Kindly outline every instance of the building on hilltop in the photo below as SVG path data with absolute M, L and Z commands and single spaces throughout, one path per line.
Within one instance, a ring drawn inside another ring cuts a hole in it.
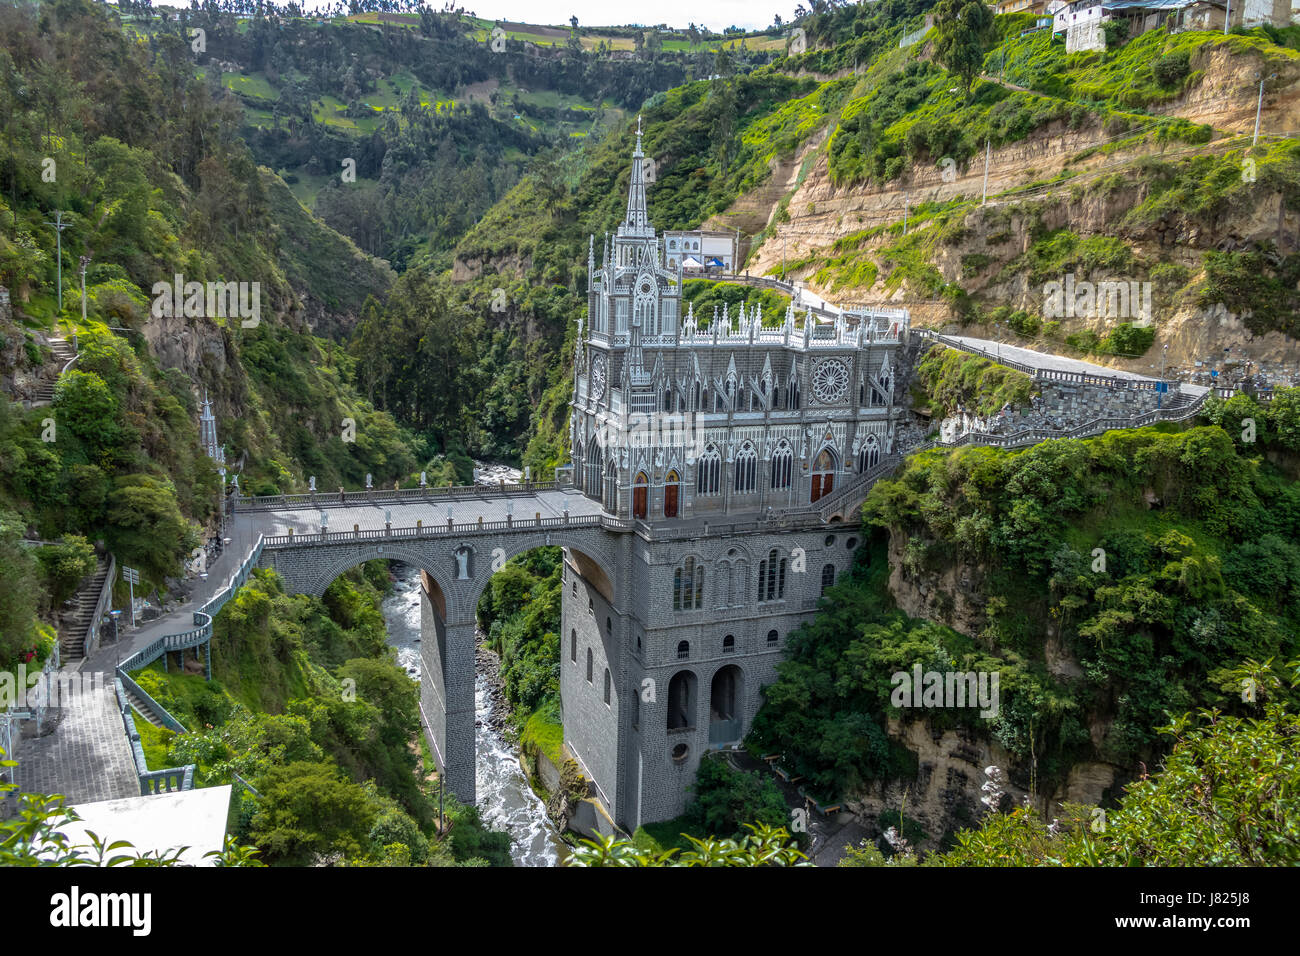
M 702 754 L 741 742 L 760 704 L 760 688 L 773 680 L 786 636 L 814 613 L 820 596 L 850 565 L 859 539 L 855 528 L 823 523 L 819 513 L 871 479 L 865 473 L 890 456 L 901 409 L 896 392 L 899 352 L 909 333 L 906 310 L 849 311 L 821 324 L 811 314 L 764 317 L 747 306 L 705 317 L 683 308 L 681 258 L 674 267 L 648 216 L 641 144 L 637 134 L 625 217 L 596 262 L 594 236 L 589 243 L 589 318 L 579 319 L 570 430 L 573 483 L 608 514 L 632 523 L 636 533 L 617 535 L 618 560 L 609 568 L 573 549 L 567 550 L 562 608 L 561 685 L 566 746 L 584 769 L 609 817 L 627 829 L 682 813 Z

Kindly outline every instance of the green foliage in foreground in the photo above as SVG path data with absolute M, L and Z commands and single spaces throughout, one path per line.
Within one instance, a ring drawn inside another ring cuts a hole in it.
M 695 867 L 812 866 L 805 855 L 797 849 L 784 828 L 745 824 L 752 834 L 741 839 L 689 838 L 693 849 L 682 851 L 676 848 L 660 851 L 647 850 L 635 846 L 631 841 L 609 837 L 580 841 L 565 865 L 580 867 Z
M 437 786 L 427 783 L 415 756 L 419 751 L 418 687 L 395 662 L 387 645 L 379 603 L 389 584 L 384 562 L 369 562 L 333 581 L 323 599 L 285 595 L 275 572 L 259 570 L 215 619 L 212 655 L 215 680 L 150 668 L 135 675 L 142 687 L 192 731 L 183 735 L 164 734 L 166 765 L 196 764 L 198 785 L 236 783 L 231 828 L 238 837 L 261 848 L 268 863 L 295 865 L 510 865 L 508 834 L 485 831 L 475 809 L 449 800 L 454 838 L 437 840 Z M 238 782 L 249 781 L 259 796 Z
M 1275 675 L 1270 664 L 1249 662 L 1236 672 L 1249 683 L 1256 702 L 1249 716 L 1227 716 L 1214 709 L 1181 716 L 1160 731 L 1172 739 L 1172 749 L 1159 772 L 1132 783 L 1114 810 L 1068 805 L 1062 818 L 1046 821 L 1036 809 L 1021 806 L 1008 813 L 991 813 L 979 828 L 959 833 L 955 850 L 926 857 L 925 865 L 962 866 L 1294 866 L 1300 863 L 1300 715 L 1295 708 L 1300 680 L 1300 661 L 1290 664 L 1289 688 Z M 877 849 L 865 846 L 851 850 L 840 866 L 875 866 L 887 863 Z M 891 865 L 914 865 L 916 856 L 907 851 L 887 861 Z
M 18 811 L 13 817 L 0 821 L 0 867 L 138 866 L 145 867 L 181 866 L 180 855 L 187 847 L 177 847 L 162 851 L 139 851 L 131 843 L 88 831 L 88 843 L 75 845 L 60 829 L 81 819 L 66 803 L 64 796 L 25 793 L 20 795 Z M 223 850 L 205 853 L 216 866 L 263 866 L 257 859 L 259 852 L 255 847 L 240 844 L 227 835 Z M 0 781 L 0 800 L 18 788 L 15 784 Z M 5 759 L 5 751 L 0 748 L 0 768 L 14 768 L 17 761 Z

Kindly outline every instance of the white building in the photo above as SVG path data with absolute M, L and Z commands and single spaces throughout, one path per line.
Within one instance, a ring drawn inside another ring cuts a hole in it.
M 681 269 L 685 272 L 699 272 L 714 271 L 734 274 L 737 263 L 736 237 L 733 232 L 691 231 L 665 231 L 664 236 L 664 256 L 668 270 Z

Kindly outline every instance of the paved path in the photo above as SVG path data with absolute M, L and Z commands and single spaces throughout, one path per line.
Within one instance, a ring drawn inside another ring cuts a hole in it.
M 23 740 L 16 746 L 16 780 L 22 792 L 65 795 L 70 805 L 139 796 L 140 790 L 131 747 L 125 733 L 111 680 L 81 681 L 78 685 L 87 687 L 88 693 L 63 699 L 57 726 L 48 735 Z
M 249 542 L 255 541 L 257 533 L 267 536 L 285 535 L 292 529 L 295 535 L 320 533 L 322 510 L 327 516 L 328 532 L 350 532 L 356 527 L 363 531 L 383 530 L 390 511 L 392 528 L 414 528 L 418 520 L 426 527 L 446 524 L 450 505 L 452 520 L 458 525 L 477 522 L 480 517 L 486 523 L 497 521 L 504 522 L 511 513 L 516 521 L 531 521 L 539 511 L 542 518 L 563 518 L 566 503 L 571 518 L 600 516 L 601 504 L 573 489 L 538 491 L 529 495 L 509 497 L 457 497 L 411 502 L 410 500 L 340 505 L 336 498 L 332 505 L 328 495 L 318 496 L 316 506 L 291 508 L 267 511 L 237 513 L 233 524 Z
M 1143 381 L 1158 381 L 1155 377 L 1147 376 L 1095 364 L 1084 361 L 1037 351 L 996 341 L 957 335 L 945 335 L 944 337 L 976 350 L 997 361 L 1013 361 L 1044 370 L 1102 376 Z

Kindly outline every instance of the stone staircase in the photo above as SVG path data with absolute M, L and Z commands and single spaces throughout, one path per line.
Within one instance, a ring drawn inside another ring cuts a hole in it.
M 94 614 L 109 572 L 109 562 L 107 557 L 99 556 L 96 570 L 83 587 L 79 589 L 74 599 L 76 604 L 71 623 L 60 628 L 60 650 L 61 660 L 65 666 L 74 666 L 84 658 L 88 630 L 93 622 Z
M 76 352 L 71 344 L 65 338 L 59 337 L 49 339 L 52 355 L 52 363 L 57 369 L 54 379 L 40 385 L 31 404 L 33 408 L 52 404 L 58 376 L 76 356 Z
M 123 687 L 128 702 L 140 717 L 155 727 L 163 727 L 162 723 L 152 707 L 132 689 L 128 687 Z

